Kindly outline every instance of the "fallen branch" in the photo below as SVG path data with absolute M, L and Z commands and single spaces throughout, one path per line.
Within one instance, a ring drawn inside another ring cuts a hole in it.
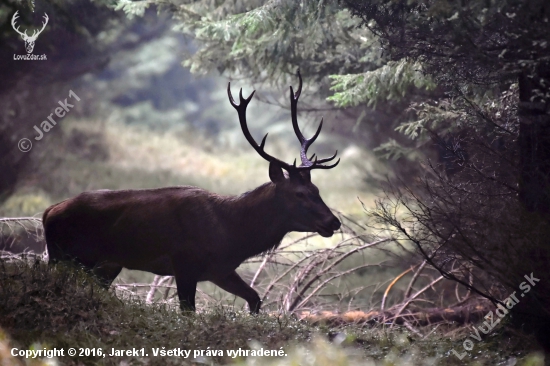
M 396 309 L 388 310 L 384 312 L 376 311 L 365 312 L 361 311 L 350 311 L 340 314 L 335 312 L 325 311 L 315 313 L 308 311 L 303 311 L 297 314 L 298 318 L 309 322 L 315 325 L 320 324 L 326 324 L 330 326 L 335 326 L 349 324 L 359 324 L 374 325 L 384 323 L 384 319 L 393 319 L 395 324 L 406 326 L 405 322 L 411 326 L 420 327 L 444 322 L 449 323 L 463 324 L 474 323 L 481 320 L 489 311 L 494 310 L 494 306 L 490 303 L 486 301 L 480 304 L 462 306 L 450 308 L 429 308 L 418 310 L 405 310 L 398 314 Z

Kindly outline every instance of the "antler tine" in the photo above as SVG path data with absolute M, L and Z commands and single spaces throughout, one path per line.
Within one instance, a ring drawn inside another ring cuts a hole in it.
M 302 91 L 302 79 L 299 68 L 297 72 L 299 79 L 299 85 L 298 89 L 295 94 L 291 85 L 290 88 L 291 115 L 291 117 L 294 131 L 300 143 L 301 147 L 301 151 L 300 155 L 303 156 L 309 147 L 310 143 L 304 136 L 300 130 L 298 125 L 297 116 L 297 103 Z M 302 157 L 302 162 L 304 165 L 304 160 Z
M 16 30 L 16 21 L 19 17 L 18 12 L 18 10 L 17 10 L 12 17 L 11 24 L 13 28 L 14 28 L 17 32 L 18 26 Z
M 23 37 L 28 37 L 27 33 L 26 35 L 26 29 L 24 33 L 19 30 L 19 26 L 16 26 L 16 21 L 19 17 L 18 13 L 18 9 L 13 16 L 12 19 L 11 24 L 13 29 L 19 34 Z
M 246 109 L 253 96 L 256 92 L 254 90 L 248 98 L 244 98 L 242 94 L 242 87 L 239 93 L 240 104 L 236 104 L 234 100 L 231 92 L 230 83 L 228 83 L 228 87 L 227 89 L 229 100 L 232 106 L 237 110 L 242 131 L 245 137 L 250 144 L 258 153 L 262 157 L 266 160 L 270 162 L 275 162 L 288 171 L 293 170 L 293 167 L 286 163 L 268 154 L 264 150 L 265 144 L 268 134 L 266 134 L 259 145 L 256 142 L 252 136 L 247 126 L 246 115 Z M 294 169 L 296 168 L 294 162 Z
M 39 31 L 38 32 L 37 36 L 43 31 L 48 23 L 49 19 L 48 15 L 45 13 L 43 17 L 45 21 L 43 22 L 43 26 L 41 30 Z
M 321 121 L 316 132 L 310 139 L 306 139 L 300 130 L 298 125 L 297 114 L 297 103 L 302 91 L 302 78 L 299 68 L 298 70 L 299 86 L 296 93 L 293 92 L 292 86 L 290 86 L 291 115 L 293 128 L 296 135 L 297 136 L 301 146 L 300 155 L 302 163 L 302 167 L 313 169 L 321 168 L 324 169 L 329 169 L 336 166 L 339 162 L 329 166 L 323 166 L 319 164 L 331 161 L 337 156 L 337 151 L 332 157 L 321 159 L 317 159 L 313 162 L 311 161 L 315 155 L 314 153 L 311 158 L 307 159 L 307 152 L 310 147 L 318 137 L 322 129 L 323 123 L 323 118 Z
M 312 145 L 315 140 L 316 140 L 320 133 L 323 125 L 323 118 L 322 118 L 317 130 L 310 140 L 306 140 L 305 144 L 303 144 L 305 147 L 305 152 L 307 152 L 308 148 Z
M 302 160 L 302 164 L 306 166 L 309 162 L 310 164 L 311 159 L 307 159 L 307 155 L 306 155 L 309 148 L 317 138 L 319 135 L 321 131 L 323 124 L 323 119 L 321 119 L 321 121 L 319 125 L 317 130 L 311 139 L 304 139 L 301 143 L 301 150 L 300 155 Z
M 318 164 L 320 164 L 325 163 L 331 161 L 337 156 L 338 150 L 336 150 L 335 154 L 333 156 L 326 158 L 321 159 L 314 161 Z
M 335 167 L 339 164 L 340 160 L 340 157 L 334 164 L 330 165 L 315 165 L 315 164 L 310 167 L 310 169 L 331 169 Z M 326 159 L 321 159 L 324 160 Z
M 339 164 L 340 159 L 338 159 L 338 160 L 335 164 L 327 166 L 321 165 L 321 164 L 329 162 L 333 160 L 337 155 L 338 151 L 336 151 L 334 155 L 330 157 L 321 159 L 319 159 L 314 153 L 310 159 L 307 159 L 307 162 L 302 165 L 311 169 L 329 169 L 334 167 Z M 313 157 L 316 159 L 312 162 Z

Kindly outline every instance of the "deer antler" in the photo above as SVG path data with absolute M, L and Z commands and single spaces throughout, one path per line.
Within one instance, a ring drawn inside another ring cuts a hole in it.
M 32 35 L 30 37 L 27 33 L 26 34 L 27 30 L 24 32 L 19 31 L 19 26 L 16 26 L 16 20 L 19 18 L 18 11 L 16 11 L 12 18 L 11 24 L 14 30 L 25 40 L 29 40 L 34 41 L 42 32 L 45 28 L 48 23 L 49 19 L 48 15 L 45 13 L 43 17 L 45 21 L 41 24 L 43 24 L 41 31 L 34 30 Z
M 19 18 L 18 11 L 16 11 L 12 18 L 11 24 L 13 29 L 20 35 L 21 35 L 23 39 L 29 38 L 28 37 L 27 33 L 26 35 L 26 29 L 24 33 L 20 31 L 19 30 L 19 26 L 16 27 L 16 20 Z
M 228 88 L 227 88 L 229 100 L 232 106 L 237 110 L 239 118 L 242 131 L 245 137 L 250 144 L 258 153 L 262 157 L 266 160 L 270 162 L 274 162 L 278 164 L 283 168 L 290 172 L 292 170 L 296 169 L 296 160 L 292 166 L 266 153 L 264 149 L 265 144 L 268 134 L 265 135 L 260 145 L 258 145 L 252 136 L 247 126 L 246 117 L 246 109 L 255 92 L 254 90 L 248 98 L 244 98 L 242 94 L 242 87 L 239 93 L 240 104 L 237 105 L 234 100 L 230 88 L 230 83 L 228 83 Z
M 293 128 L 298 139 L 301 145 L 300 158 L 301 156 L 302 166 L 312 167 L 312 169 L 318 168 L 323 169 L 329 169 L 334 167 L 339 164 L 340 159 L 332 165 L 326 166 L 320 164 L 332 161 L 337 155 L 337 150 L 334 155 L 328 158 L 321 159 L 317 159 L 314 153 L 308 160 L 307 156 L 307 152 L 309 148 L 317 138 L 322 130 L 323 120 L 322 118 L 318 128 L 312 138 L 308 139 L 305 138 L 299 128 L 297 118 L 297 103 L 302 91 L 302 79 L 299 69 L 297 72 L 299 79 L 299 86 L 296 93 L 293 92 L 293 88 L 290 86 L 291 115 Z M 314 161 L 310 160 L 315 157 Z
M 34 31 L 32 36 L 29 38 L 36 40 L 36 39 L 42 32 L 45 28 L 48 23 L 49 19 L 48 15 L 45 12 L 44 17 L 45 21 L 42 23 L 43 25 L 41 30 L 39 31 Z
M 298 70 L 298 74 L 300 81 L 300 85 L 296 95 L 290 86 L 291 98 L 291 113 L 294 130 L 301 144 L 300 154 L 302 162 L 301 166 L 296 167 L 296 159 L 292 166 L 266 153 L 264 149 L 268 134 L 266 133 L 259 146 L 252 136 L 247 126 L 246 115 L 246 109 L 255 92 L 254 90 L 248 98 L 243 97 L 241 88 L 239 94 L 240 104 L 236 104 L 232 95 L 229 82 L 227 90 L 230 103 L 238 112 L 241 128 L 247 140 L 258 153 L 262 157 L 267 161 L 276 163 L 289 172 L 296 171 L 303 171 L 315 169 L 329 169 L 333 168 L 339 164 L 340 159 L 335 163 L 331 165 L 321 165 L 321 164 L 332 160 L 336 157 L 337 151 L 331 158 L 319 159 L 315 158 L 315 161 L 311 161 L 315 154 L 308 160 L 306 155 L 307 150 L 315 140 L 319 134 L 322 126 L 322 122 L 314 136 L 307 141 L 297 126 L 297 102 L 301 92 L 302 86 L 302 79 Z

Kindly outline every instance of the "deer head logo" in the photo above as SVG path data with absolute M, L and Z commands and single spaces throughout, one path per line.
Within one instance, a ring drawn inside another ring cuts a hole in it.
M 23 32 L 19 31 L 19 27 L 16 25 L 16 21 L 19 16 L 17 10 L 12 18 L 11 24 L 13 28 L 23 39 L 25 43 L 25 47 L 28 54 L 32 53 L 34 48 L 35 42 L 38 37 L 47 25 L 49 18 L 45 12 L 43 25 L 41 31 L 34 30 L 31 36 L 27 35 L 26 30 Z

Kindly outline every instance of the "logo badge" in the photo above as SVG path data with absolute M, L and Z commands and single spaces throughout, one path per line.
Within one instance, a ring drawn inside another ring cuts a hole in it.
M 28 35 L 26 29 L 23 33 L 19 30 L 19 26 L 16 26 L 16 21 L 19 16 L 17 10 L 11 19 L 11 24 L 14 30 L 21 36 L 25 43 L 25 47 L 28 54 L 32 53 L 35 45 L 35 41 L 45 28 L 49 20 L 48 15 L 44 12 L 44 20 L 41 31 L 34 30 L 32 35 Z

